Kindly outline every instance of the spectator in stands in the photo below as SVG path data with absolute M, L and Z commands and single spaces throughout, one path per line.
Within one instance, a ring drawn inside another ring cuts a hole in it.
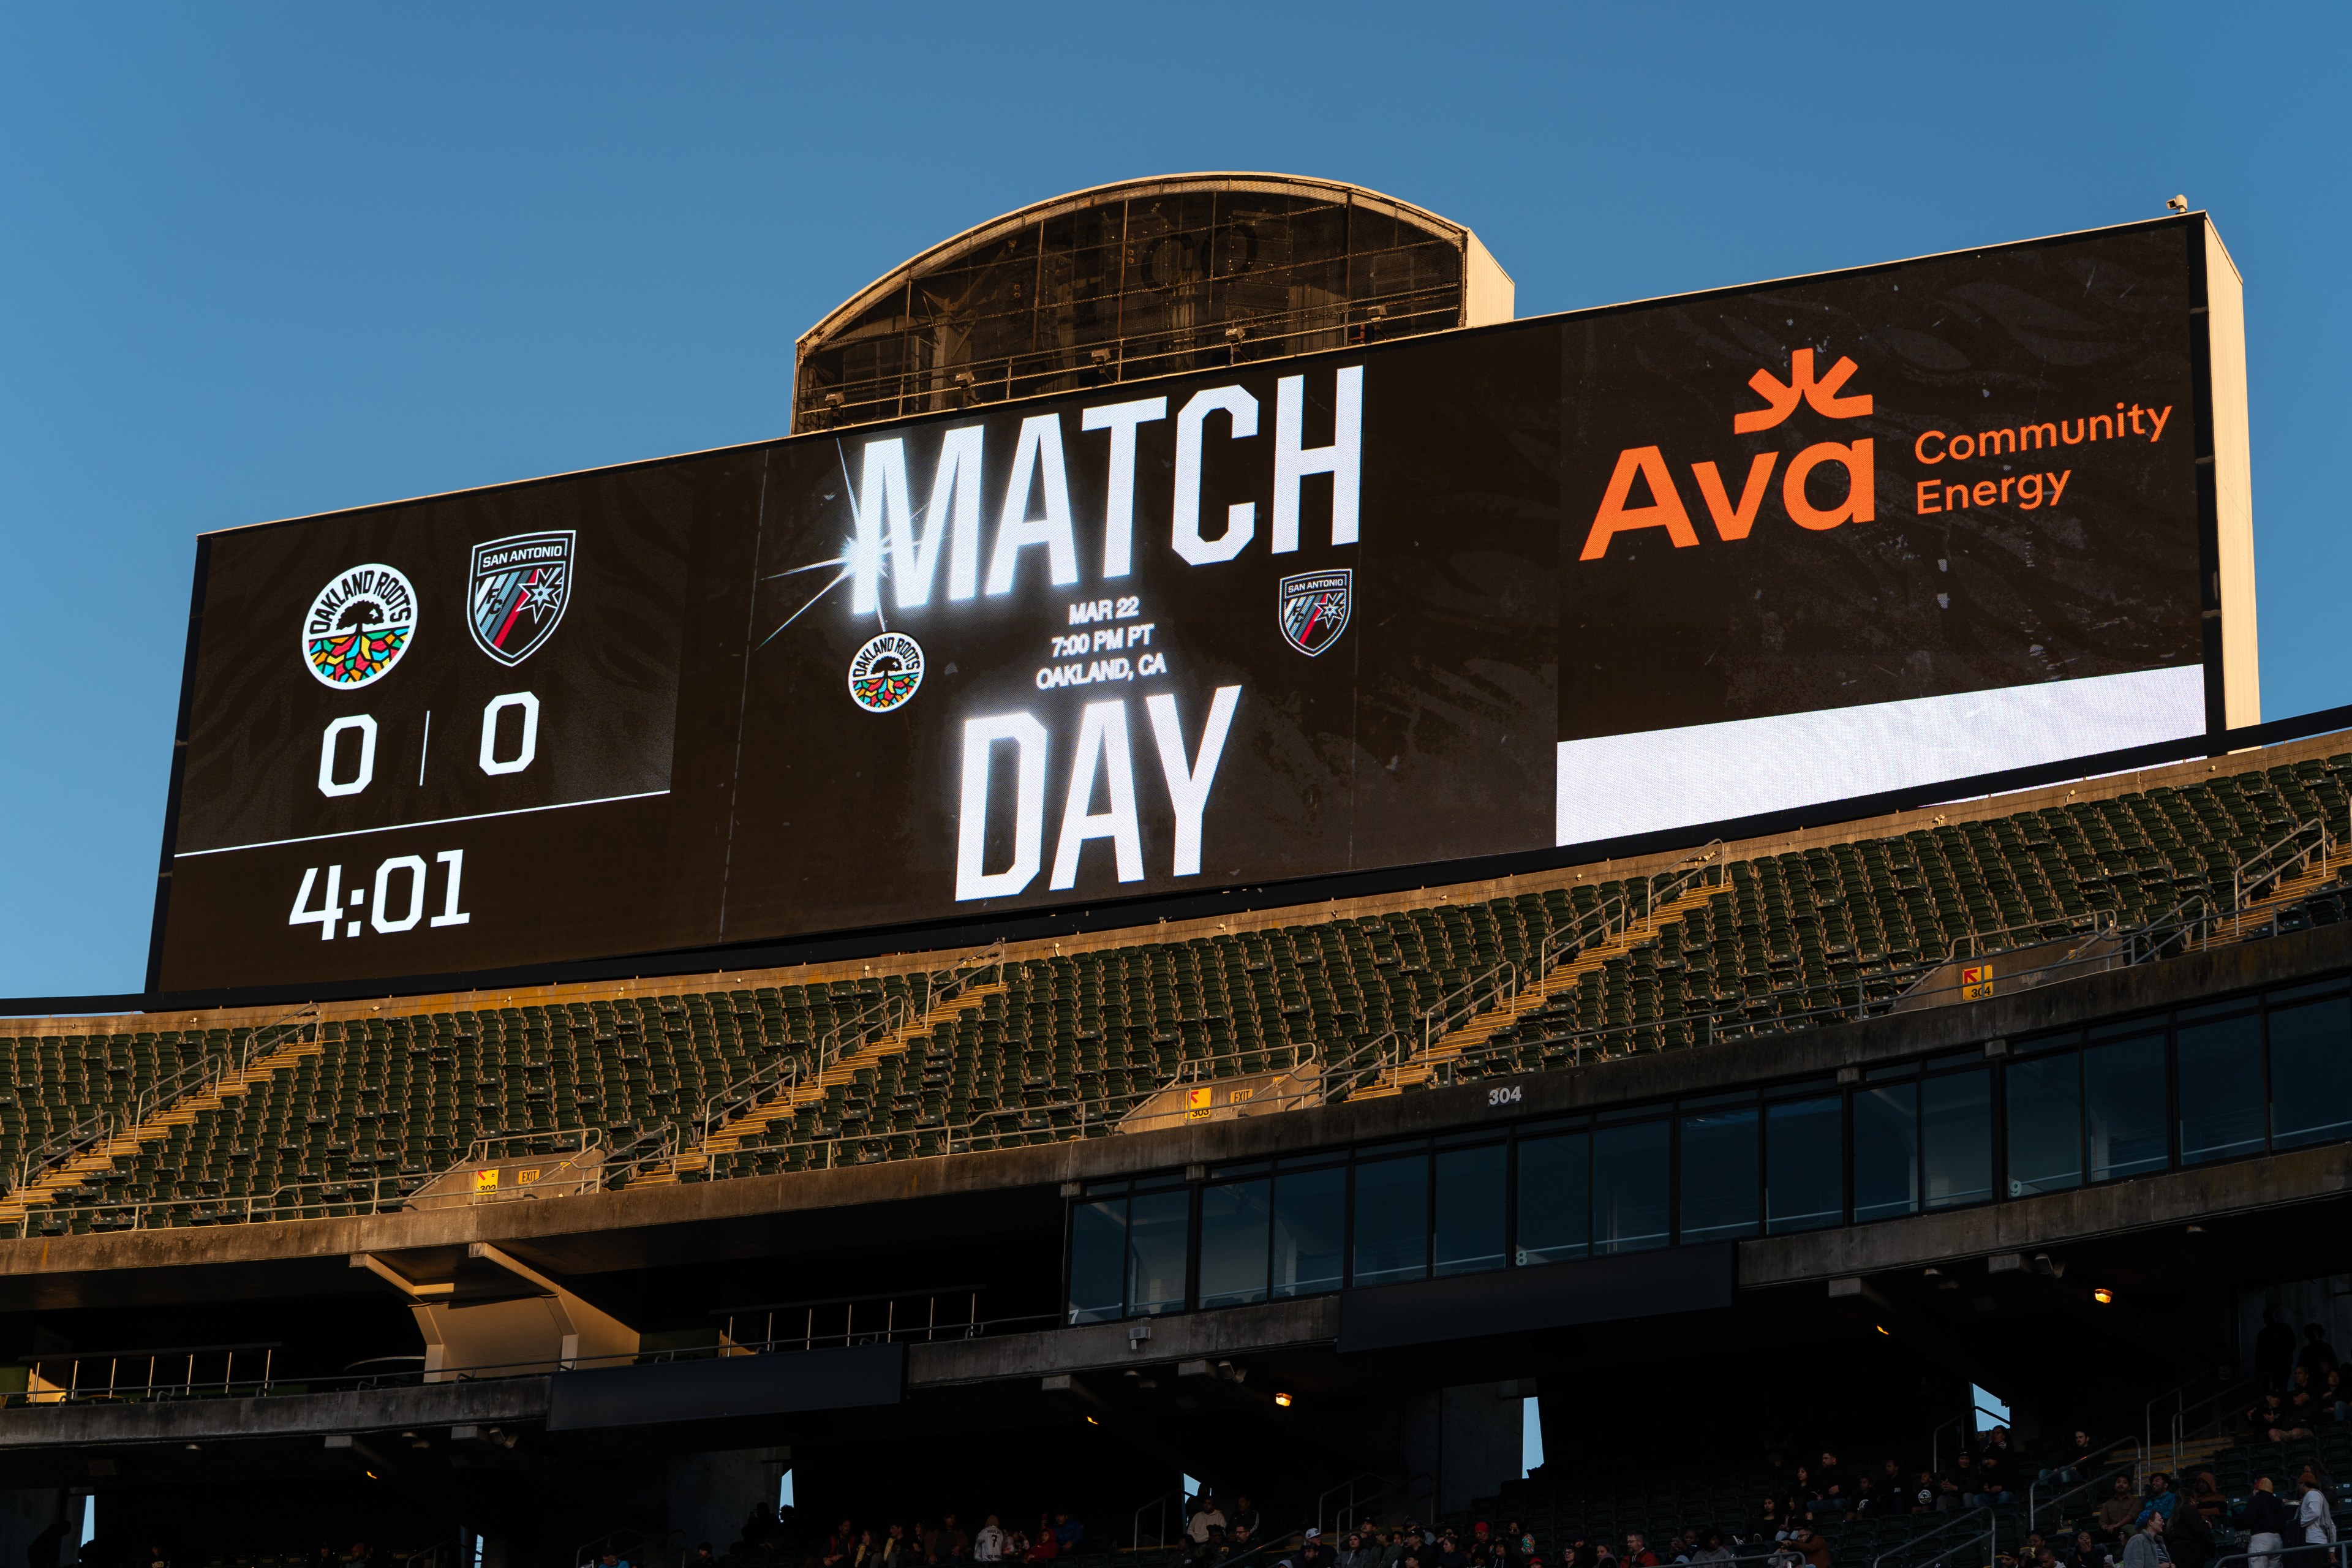
M 2118 1475 L 2115 1479 L 2109 1497 L 2101 1503 L 2095 1516 L 2100 1533 L 2109 1538 L 2119 1538 L 2139 1515 L 2139 1501 L 2132 1493 L 2130 1479 L 2126 1475 Z
M 1332 1554 L 1322 1542 L 1319 1527 L 1310 1526 L 1304 1531 L 1301 1547 L 1293 1560 L 1297 1568 L 1330 1568 Z
M 2294 1331 L 2282 1321 L 2277 1309 L 2266 1307 L 2263 1313 L 2263 1328 L 2257 1333 L 2254 1348 L 2255 1373 L 2266 1390 L 2284 1393 L 2296 1355 L 2296 1342 Z
M 2326 1373 L 2338 1366 L 2338 1358 L 2326 1339 L 2324 1325 L 2310 1321 L 2304 1328 L 2305 1342 L 2296 1359 L 2296 1365 L 2309 1373 L 2312 1384 L 2315 1387 L 2323 1385 Z
M 2227 1510 L 2227 1499 L 2211 1469 L 2199 1471 L 2187 1491 L 2186 1501 L 2199 1511 L 2209 1527 L 2221 1521 Z
M 1350 1531 L 1343 1538 L 1336 1557 L 1336 1568 L 1371 1568 L 1372 1552 L 1366 1546 L 1360 1532 Z
M 1832 1568 L 1832 1552 L 1826 1539 L 1810 1526 L 1801 1524 L 1797 1531 L 1790 1540 L 1789 1545 L 1810 1568 Z
M 2273 1389 L 2246 1413 L 2245 1423 L 2247 1433 L 2257 1441 L 2280 1442 L 2289 1438 L 2308 1437 L 2312 1434 L 2307 1426 L 2298 1426 L 2285 1405 L 2284 1395 Z
M 1246 1528 L 1254 1538 L 1262 1537 L 1264 1531 L 1263 1514 L 1245 1493 L 1236 1496 L 1235 1505 L 1227 1517 L 1229 1531 Z
M 2014 1499 L 2009 1479 L 2008 1459 L 2005 1447 L 1998 1450 L 1988 1450 L 1979 1463 L 1979 1495 L 1981 1506 L 2001 1507 Z
M 2305 1549 L 2296 1554 L 2313 1568 L 2325 1568 L 2331 1559 L 2337 1536 L 2327 1477 L 2307 1466 L 2297 1478 L 2300 1495 L 2294 1524 Z
M 1874 1517 L 1885 1510 L 1885 1500 L 1874 1477 L 1864 1473 L 1857 1482 L 1847 1510 L 1849 1518 Z
M 2088 1529 L 2076 1531 L 2073 1548 L 2066 1560 L 2070 1568 L 2113 1568 L 2112 1555 L 2103 1542 Z
M 1187 1533 L 1195 1544 L 1204 1542 L 1212 1527 L 1222 1530 L 1229 1527 L 1230 1521 L 1218 1503 L 1211 1488 L 1203 1487 L 1195 1499 L 1194 1508 L 1187 1526 Z
M 2236 1521 L 2247 1533 L 2248 1568 L 2280 1568 L 2280 1553 L 2286 1536 L 2294 1526 L 2294 1513 L 2284 1501 L 2276 1496 L 2272 1479 L 2267 1476 L 2255 1479 L 2252 1491 L 2236 1517 Z
M 716 1560 L 711 1542 L 702 1542 L 685 1560 L 684 1568 L 714 1568 Z
M 841 1568 L 851 1562 L 856 1551 L 856 1540 L 850 1521 L 845 1518 L 827 1538 L 820 1555 L 821 1568 Z
M 1698 1551 L 1693 1553 L 1690 1563 L 1700 1565 L 1732 1563 L 1737 1556 L 1732 1548 L 1727 1544 L 1719 1531 L 1710 1529 L 1702 1535 Z
M 2161 1568 L 2171 1562 L 2164 1542 L 2164 1515 L 2150 1511 L 2126 1542 L 2120 1568 Z
M 2037 1479 L 2042 1484 L 2059 1483 L 2070 1487 L 2080 1483 L 2089 1472 L 2095 1459 L 2095 1450 L 2086 1431 L 2076 1429 L 2067 1450 L 2067 1456 L 2056 1465 L 2040 1469 Z
M 2163 1472 L 2152 1472 L 2148 1479 L 2148 1490 L 2143 1507 L 2135 1519 L 2135 1526 L 2144 1524 L 2150 1514 L 2161 1514 L 2168 1525 L 2178 1507 L 2179 1496 L 2171 1489 L 2169 1476 Z
M 1083 1524 L 1065 1510 L 1055 1514 L 1054 1532 L 1060 1547 L 1060 1555 L 1074 1555 L 1084 1545 L 1085 1532 Z M 1248 1500 L 1243 1499 L 1244 1506 Z
M 1377 1532 L 1367 1568 L 1396 1568 L 1402 1557 L 1405 1550 L 1401 1531 L 1391 1530 Z
M 2352 1404 L 2352 1380 L 2347 1380 L 2341 1366 L 2327 1369 L 2320 1394 L 2321 1412 L 2329 1419 L 2343 1423 L 2347 1417 L 2347 1405 Z
M 1659 1558 L 1649 1549 L 1645 1534 L 1640 1531 L 1629 1531 L 1625 1538 L 1625 1550 L 1617 1560 L 1622 1568 L 1657 1568 Z
M 1958 1493 L 1964 1507 L 1972 1509 L 1982 1506 L 1980 1478 L 1974 1455 L 1963 1447 L 1954 1458 L 1952 1468 L 1948 1477 Z
M 2165 1532 L 2168 1550 L 2178 1568 L 2205 1568 L 2214 1553 L 2215 1539 L 2210 1522 L 2192 1492 L 2179 1498 L 2179 1504 L 2168 1516 Z
M 1845 1491 L 1845 1477 L 1836 1455 L 1825 1449 L 1822 1454 L 1820 1468 L 1812 1479 L 1818 1494 L 1816 1511 L 1843 1515 L 1849 1502 Z
M 978 1563 L 992 1563 L 1002 1562 L 1007 1542 L 996 1515 L 987 1515 L 982 1529 L 973 1539 L 971 1552 L 973 1561 Z
M 2298 1363 L 2291 1375 L 2290 1388 L 2284 1405 L 2294 1424 L 2312 1428 L 2324 1415 L 2321 1400 L 2321 1384 L 2310 1365 Z
M 966 1561 L 971 1553 L 971 1542 L 959 1525 L 957 1515 L 950 1512 L 944 1515 L 930 1556 L 935 1568 L 951 1568 Z
M 1930 1471 L 1921 1470 L 1912 1485 L 1909 1511 L 1915 1514 L 1923 1514 L 1937 1511 L 1941 1489 Z

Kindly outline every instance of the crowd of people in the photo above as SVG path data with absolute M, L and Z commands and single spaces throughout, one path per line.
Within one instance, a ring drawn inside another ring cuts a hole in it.
M 955 1515 L 860 1529 L 844 1519 L 827 1537 L 814 1557 L 819 1568 L 961 1568 L 966 1564 L 1039 1563 L 1077 1554 L 1087 1541 L 1083 1523 L 1067 1510 L 1041 1515 L 1034 1531 L 1006 1526 L 996 1514 L 987 1515 L 976 1530 L 967 1530 Z

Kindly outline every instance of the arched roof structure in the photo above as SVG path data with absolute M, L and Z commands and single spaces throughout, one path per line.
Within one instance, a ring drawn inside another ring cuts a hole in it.
M 1271 174 L 1211 173 L 1124 181 L 1043 201 L 968 229 L 893 268 L 828 314 L 796 343 L 793 430 L 836 427 L 1511 319 L 1512 283 L 1469 229 L 1419 206 L 1342 182 Z

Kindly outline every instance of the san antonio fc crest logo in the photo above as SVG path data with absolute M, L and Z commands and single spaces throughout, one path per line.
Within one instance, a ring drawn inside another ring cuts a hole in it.
M 1284 639 L 1297 651 L 1313 658 L 1335 644 L 1346 628 L 1350 613 L 1352 574 L 1349 568 L 1288 576 L 1280 581 L 1278 594 L 1278 625 Z
M 551 638 L 568 605 L 576 538 L 573 531 L 554 531 L 495 540 L 474 547 L 468 583 L 468 628 L 478 647 L 495 660 L 509 667 L 520 665 Z
M 900 633 L 883 633 L 868 640 L 854 657 L 848 674 L 849 693 L 861 709 L 877 714 L 890 712 L 909 701 L 921 683 L 924 670 L 924 653 L 914 638 Z
M 412 645 L 417 621 L 417 600 L 410 581 L 397 569 L 380 563 L 366 563 L 341 572 L 317 594 L 302 621 L 301 643 L 305 667 L 323 686 L 346 690 L 365 687 L 390 672 Z

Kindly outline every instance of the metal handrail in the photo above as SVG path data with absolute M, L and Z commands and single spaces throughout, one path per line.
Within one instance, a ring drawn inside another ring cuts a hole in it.
M 2029 1530 L 2040 1529 L 2043 1509 L 2056 1510 L 2069 1499 L 2108 1484 L 2117 1476 L 2129 1472 L 2135 1474 L 2145 1462 L 2146 1451 L 2138 1438 L 2125 1436 L 2093 1452 L 2089 1461 L 2095 1463 L 2113 1454 L 2116 1449 L 2128 1444 L 2134 1453 L 2128 1464 L 2110 1467 L 2071 1485 L 2066 1490 L 2053 1494 L 2046 1502 L 2039 1500 L 2039 1492 L 2043 1482 L 2038 1478 L 2028 1486 L 2027 1523 Z
M 911 1026 L 941 1003 L 956 999 L 994 969 L 1000 976 L 1005 961 L 1001 942 L 967 963 L 925 973 L 920 994 L 888 995 L 826 1032 L 806 1053 L 788 1053 L 703 1100 L 690 1122 L 695 1148 L 700 1148 L 719 1130 L 746 1112 L 797 1089 L 803 1079 L 815 1079 L 845 1057 Z
M 25 1154 L 0 1193 L 17 1191 L 127 1129 L 138 1127 L 189 1094 L 198 1093 L 278 1048 L 288 1038 L 318 1023 L 318 1005 L 307 1003 L 275 1019 L 257 1025 L 218 1054 L 205 1052 L 134 1096 L 127 1110 L 118 1108 L 103 1110 Z
M 1175 1504 L 1179 1521 L 1177 1539 L 1183 1537 L 1185 1522 L 1182 1507 L 1190 1495 L 1180 1490 L 1149 1499 L 1135 1510 L 1132 1522 L 1131 1550 L 1144 1551 L 1141 1531 L 1144 1514 L 1149 1511 L 1155 1514 L 1155 1539 L 1152 1549 L 1163 1549 L 1172 1543 L 1166 1532 L 1167 1511 L 1171 1501 Z
M 2250 890 L 2259 897 L 2259 890 L 2286 879 L 2291 869 L 2298 871 L 2307 867 L 2315 856 L 2324 857 L 2333 848 L 2334 839 L 2324 815 L 2296 825 L 2284 836 L 2235 864 L 2232 868 L 2232 911 L 2244 909 Z M 2305 835 L 2316 833 L 2317 843 L 2305 847 L 2299 844 Z
M 1983 1516 L 1985 1528 L 1981 1538 L 1987 1544 L 1987 1568 L 1997 1561 L 1997 1511 L 1988 1507 L 1979 1507 L 1954 1516 L 1948 1521 L 1918 1534 L 1878 1555 L 1872 1563 L 1872 1568 L 1883 1568 L 1889 1560 L 1916 1550 L 1921 1545 Z M 1968 1548 L 1980 1538 L 1972 1529 L 1964 1537 L 1927 1559 L 1906 1563 L 1903 1568 L 1935 1568 L 1956 1552 Z

